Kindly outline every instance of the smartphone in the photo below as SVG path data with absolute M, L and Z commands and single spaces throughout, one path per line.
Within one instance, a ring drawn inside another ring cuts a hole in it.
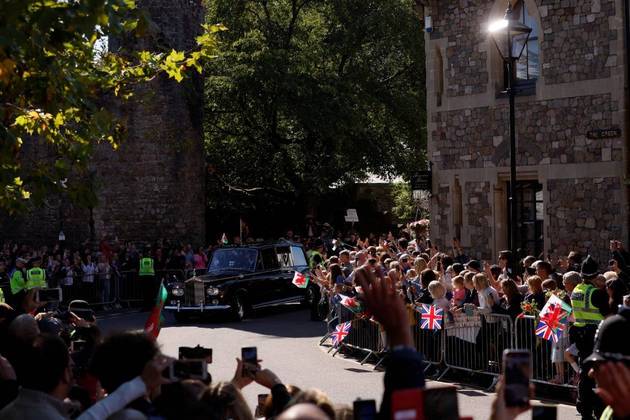
M 353 416 L 354 420 L 372 420 L 376 419 L 377 412 L 375 400 L 362 400 L 358 399 L 353 402 Z
M 70 352 L 72 353 L 79 352 L 83 350 L 86 344 L 86 340 L 74 340 L 70 342 Z
M 405 389 L 397 390 L 392 393 L 392 414 L 391 418 L 394 420 L 424 420 L 425 418 L 423 389 L 417 388 L 415 389 Z
M 427 239 L 426 242 L 427 248 L 430 249 L 432 248 L 432 244 L 430 239 Z
M 244 371 L 252 375 L 258 370 L 258 364 L 257 347 L 243 347 L 241 351 L 241 359 L 243 362 L 243 367 Z
M 199 345 L 195 347 L 179 347 L 178 352 L 178 356 L 179 360 L 205 360 L 208 364 L 212 363 L 212 359 L 213 353 L 212 348 L 206 348 Z
M 208 376 L 207 365 L 206 360 L 178 360 L 163 371 L 163 376 L 172 381 L 176 381 L 190 379 L 206 380 Z
M 457 391 L 456 387 L 452 386 L 439 386 L 441 387 L 427 388 L 423 391 L 424 397 L 424 418 L 428 419 L 451 420 L 459 420 L 460 416 L 459 415 Z
M 557 420 L 557 406 L 544 406 L 538 405 L 540 406 L 532 406 L 532 420 Z
M 48 288 L 46 289 L 40 289 L 36 291 L 35 298 L 35 302 L 60 302 L 62 299 L 62 292 L 61 288 Z
M 503 354 L 503 370 L 505 378 L 505 403 L 507 407 L 523 407 L 529 405 L 529 387 L 532 374 L 531 365 L 531 352 L 524 350 L 505 350 Z

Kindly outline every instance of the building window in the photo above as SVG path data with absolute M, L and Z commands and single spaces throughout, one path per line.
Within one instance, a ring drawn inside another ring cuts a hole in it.
M 444 71 L 443 58 L 440 49 L 436 47 L 435 52 L 435 59 L 434 80 L 435 84 L 434 85 L 436 97 L 436 104 L 438 107 L 442 105 L 442 99 L 444 91 Z
M 543 191 L 542 185 L 536 181 L 517 181 L 516 197 L 517 201 L 517 234 L 516 243 L 517 247 L 523 250 L 523 255 L 533 255 L 537 257 L 544 251 L 544 239 L 543 232 L 544 214 Z M 509 202 L 508 204 L 508 218 L 509 216 Z
M 516 63 L 516 73 L 515 77 L 517 86 L 522 85 L 534 84 L 540 73 L 539 66 L 539 29 L 537 21 L 530 13 L 526 5 L 524 0 L 518 2 L 513 11 L 513 16 L 532 29 L 528 40 L 521 57 Z M 515 50 L 519 51 L 523 41 L 516 41 Z

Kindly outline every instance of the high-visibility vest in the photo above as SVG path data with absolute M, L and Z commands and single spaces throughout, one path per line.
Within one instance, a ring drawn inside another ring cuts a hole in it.
M 604 318 L 597 307 L 592 304 L 592 294 L 596 289 L 592 284 L 581 283 L 576 286 L 571 295 L 571 302 L 573 309 L 573 314 L 575 318 L 574 326 L 579 327 L 583 327 L 587 325 L 598 325 Z
M 15 295 L 26 288 L 26 283 L 24 278 L 24 274 L 22 269 L 16 269 L 11 273 L 10 284 L 11 294 Z
M 0 290 L 0 303 L 5 303 L 5 299 L 3 290 L 1 288 Z
M 145 257 L 140 260 L 140 264 L 139 273 L 140 276 L 152 276 L 155 274 L 154 269 L 154 263 L 153 259 L 149 257 Z
M 46 279 L 46 273 L 42 268 L 38 267 L 33 267 L 27 271 L 27 276 L 26 287 L 27 289 L 40 288 L 47 288 Z
M 600 420 L 614 420 L 614 412 L 611 406 L 607 406 L 605 410 L 603 412 L 600 418 Z
M 307 252 L 309 258 L 309 267 L 312 269 L 316 268 L 315 267 L 315 256 L 319 256 L 321 261 L 323 261 L 323 257 L 322 256 L 318 251 L 315 250 L 311 250 Z

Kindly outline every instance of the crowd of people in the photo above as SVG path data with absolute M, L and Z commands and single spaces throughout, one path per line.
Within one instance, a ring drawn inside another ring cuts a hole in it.
M 356 268 L 366 265 L 395 288 L 401 299 L 411 306 L 421 304 L 435 305 L 443 310 L 447 324 L 453 313 L 462 312 L 467 308 L 483 314 L 501 314 L 515 320 L 525 315 L 537 315 L 552 295 L 556 296 L 572 308 L 571 328 L 553 346 L 550 356 L 555 368 L 553 378 L 548 378 L 549 383 L 562 384 L 568 382 L 578 386 L 578 409 L 586 420 L 601 415 L 605 405 L 592 391 L 595 385 L 587 370 L 579 367 L 593 350 L 597 327 L 603 320 L 630 309 L 630 269 L 626 262 L 630 260 L 630 256 L 620 241 L 610 241 L 610 258 L 604 271 L 592 257 L 572 252 L 565 258 L 554 261 L 530 255 L 523 255 L 516 258 L 507 250 L 499 253 L 495 264 L 468 258 L 455 238 L 449 252 L 440 252 L 429 241 L 402 236 L 396 240 L 390 235 L 374 241 L 369 238 L 351 245 L 337 246 L 337 242 L 314 241 L 309 252 L 311 265 L 322 295 L 317 310 L 321 318 L 332 319 L 347 310 L 342 306 L 342 299 L 347 296 L 361 300 L 361 290 L 355 279 Z M 629 361 L 630 346 L 626 346 L 623 353 Z M 572 375 L 565 371 L 565 363 L 574 371 Z
M 48 286 L 79 283 L 89 288 L 99 276 L 105 281 L 118 271 L 143 271 L 143 259 L 151 259 L 151 269 L 206 269 L 212 248 L 228 241 L 223 237 L 210 247 L 194 248 L 190 245 L 174 245 L 164 241 L 145 247 L 103 240 L 98 247 L 85 246 L 74 251 L 60 246 L 35 248 L 5 243 L 0 256 L 0 280 L 7 302 L 0 305 L 0 419 L 122 418 L 254 418 L 239 390 L 254 381 L 269 388 L 271 397 L 256 410 L 257 418 L 350 418 L 351 408 L 335 406 L 320 390 L 301 390 L 299 385 L 285 385 L 275 374 L 261 367 L 245 371 L 239 361 L 233 381 L 226 382 L 189 380 L 169 381 L 161 374 L 174 360 L 162 355 L 155 341 L 141 333 L 125 333 L 103 338 L 92 313 L 49 308 L 35 299 L 32 293 L 42 287 L 42 278 Z M 319 286 L 320 296 L 312 310 L 314 318 L 327 319 L 339 308 L 341 296 L 356 297 L 385 331 L 390 352 L 379 418 L 391 418 L 391 394 L 399 389 L 424 387 L 422 356 L 413 348 L 407 306 L 422 303 L 441 307 L 447 315 L 471 309 L 484 314 L 501 314 L 515 319 L 523 313 L 535 314 L 553 294 L 573 307 L 573 323 L 566 337 L 554 345 L 553 361 L 557 363 L 555 382 L 563 382 L 566 376 L 561 370 L 566 360 L 572 368 L 579 392 L 578 409 L 584 418 L 623 418 L 630 415 L 629 403 L 618 396 L 630 389 L 630 346 L 618 344 L 628 331 L 630 317 L 628 253 L 620 242 L 611 240 L 611 257 L 605 271 L 590 257 L 573 252 L 558 261 L 501 251 L 495 264 L 468 258 L 456 238 L 448 251 L 438 251 L 429 240 L 402 232 L 398 235 L 369 235 L 365 240 L 353 234 L 336 235 L 330 226 L 322 226 L 315 236 L 299 237 L 289 230 L 284 239 L 302 242 L 306 249 L 313 278 Z M 514 418 L 520 411 L 505 406 L 500 381 L 492 417 L 498 419 Z M 16 270 L 25 270 L 20 283 L 12 280 Z M 604 337 L 607 323 L 615 333 Z

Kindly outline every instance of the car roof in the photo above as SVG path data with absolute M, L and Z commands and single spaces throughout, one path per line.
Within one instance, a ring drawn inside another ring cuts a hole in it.
M 290 246 L 303 247 L 302 243 L 299 243 L 283 239 L 279 240 L 273 241 L 266 241 L 252 244 L 248 244 L 238 245 L 237 244 L 223 245 L 216 249 L 259 249 L 276 247 L 281 246 Z

